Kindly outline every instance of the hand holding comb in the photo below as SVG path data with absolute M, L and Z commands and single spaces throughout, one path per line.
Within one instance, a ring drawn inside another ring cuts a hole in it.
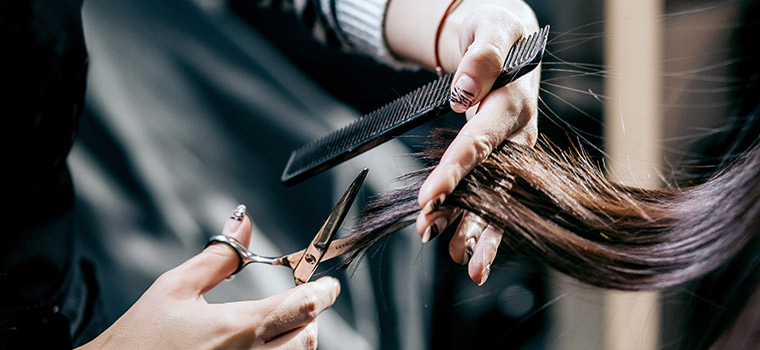
M 347 125 L 293 151 L 282 174 L 281 180 L 287 187 L 296 184 L 408 131 L 426 122 L 451 111 L 449 100 L 451 85 L 454 73 L 450 73 L 440 78 L 404 95 Z M 525 38 L 518 40 L 510 49 L 501 72 L 492 86 L 491 91 L 506 85 L 533 70 L 542 60 L 548 38 L 549 25 L 539 31 Z

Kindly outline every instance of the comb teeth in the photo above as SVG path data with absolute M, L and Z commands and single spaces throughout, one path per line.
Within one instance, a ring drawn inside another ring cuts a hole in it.
M 426 122 L 450 111 L 449 97 L 453 75 L 450 73 L 407 94 L 363 116 L 351 123 L 293 151 L 281 177 L 283 184 L 290 186 L 321 172 L 410 130 Z M 513 45 L 507 55 L 502 71 L 496 79 L 491 91 L 501 87 L 531 71 L 541 62 L 548 37 L 549 25 L 526 38 L 521 39 Z
M 418 116 L 428 114 L 435 118 L 435 109 L 448 103 L 448 92 L 453 74 L 447 76 L 427 84 L 365 115 L 351 123 L 294 151 L 282 176 L 283 183 L 289 185 L 289 179 L 299 175 L 295 170 L 308 168 L 338 157 L 342 160 L 350 158 L 415 127 L 430 119 L 420 120 Z M 324 169 L 314 169 L 314 175 L 332 166 L 326 164 Z M 392 131 L 401 131 L 393 134 Z M 406 128 L 402 131 L 397 129 Z

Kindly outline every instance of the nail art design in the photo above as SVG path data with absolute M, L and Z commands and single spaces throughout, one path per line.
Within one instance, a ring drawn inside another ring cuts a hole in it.
M 447 225 L 447 221 L 445 217 L 441 217 L 437 219 L 434 222 L 430 227 L 431 235 L 430 234 L 430 239 L 434 239 L 435 238 L 444 230 Z
M 463 265 L 467 265 L 474 254 L 474 250 L 477 242 L 476 241 L 475 237 L 470 236 L 470 237 L 466 239 L 465 244 L 464 261 Z
M 445 195 L 441 194 L 443 195 L 440 195 L 435 199 L 429 201 L 425 206 L 422 211 L 422 215 L 425 215 L 439 209 L 445 199 Z
M 473 104 L 475 95 L 468 91 L 461 88 L 458 85 L 454 87 L 451 93 L 450 99 L 453 103 L 462 105 L 466 109 L 470 108 Z
M 429 242 L 431 235 L 432 231 L 432 227 L 436 225 L 434 224 L 430 226 L 424 231 L 424 232 L 421 240 L 423 244 Z
M 490 266 L 491 265 L 487 265 L 483 272 L 481 279 L 481 280 L 478 285 L 481 286 L 485 283 L 489 276 L 491 271 Z
M 472 257 L 474 253 L 472 248 L 468 246 L 468 247 L 465 248 L 465 253 L 464 260 L 462 264 L 465 265 L 467 265 Z
M 431 240 L 435 238 L 446 228 L 447 224 L 447 219 L 444 217 L 440 217 L 434 221 L 425 231 L 422 238 L 422 243 L 426 243 Z
M 428 239 L 432 239 L 438 236 L 440 232 L 438 226 L 434 223 L 429 227 L 430 233 L 430 238 Z
M 246 206 L 242 204 L 239 204 L 233 212 L 232 216 L 230 218 L 238 221 L 242 221 L 246 211 Z

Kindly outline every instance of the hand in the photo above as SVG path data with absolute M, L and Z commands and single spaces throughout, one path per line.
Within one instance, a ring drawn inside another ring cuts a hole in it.
M 208 304 L 203 295 L 231 274 L 237 268 L 238 258 L 233 249 L 223 244 L 214 244 L 181 265 L 161 275 L 131 308 L 108 329 L 82 348 L 105 349 L 130 349 L 245 348 L 278 349 L 282 348 L 317 349 L 317 328 L 316 317 L 335 302 L 340 290 L 337 280 L 327 277 L 291 289 L 262 300 L 215 304 Z M 232 236 L 247 246 L 250 239 L 251 221 L 242 213 L 242 220 L 230 219 L 224 225 L 223 234 Z
M 537 112 L 539 69 L 501 88 L 489 93 L 491 87 L 502 67 L 509 49 L 519 38 L 528 36 L 539 29 L 533 11 L 521 0 L 468 0 L 457 3 L 446 18 L 440 37 L 439 55 L 444 71 L 456 71 L 452 85 L 452 109 L 457 112 L 466 112 L 467 122 L 441 158 L 440 164 L 433 170 L 420 189 L 418 200 L 422 210 L 417 220 L 416 227 L 424 243 L 435 238 L 459 213 L 438 209 L 440 205 L 469 171 L 480 163 L 504 140 L 530 145 L 535 144 L 537 137 Z M 434 45 L 435 32 L 448 1 L 419 0 L 415 1 L 391 1 L 388 12 L 386 32 L 390 49 L 401 57 L 416 61 L 429 68 L 435 66 Z M 501 238 L 501 231 L 466 213 L 450 244 L 450 254 L 455 261 L 469 265 L 468 272 L 473 281 L 482 284 L 487 278 Z M 405 15 L 427 13 L 422 20 L 402 22 Z M 407 33 L 419 33 L 413 37 Z

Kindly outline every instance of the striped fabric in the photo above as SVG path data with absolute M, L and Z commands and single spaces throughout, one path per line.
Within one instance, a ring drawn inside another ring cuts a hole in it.
M 340 48 L 346 51 L 368 55 L 383 63 L 396 68 L 416 68 L 416 65 L 400 60 L 391 53 L 386 43 L 383 30 L 388 0 L 258 0 L 259 6 L 276 8 L 296 14 L 305 26 L 309 28 L 315 38 L 326 45 Z

